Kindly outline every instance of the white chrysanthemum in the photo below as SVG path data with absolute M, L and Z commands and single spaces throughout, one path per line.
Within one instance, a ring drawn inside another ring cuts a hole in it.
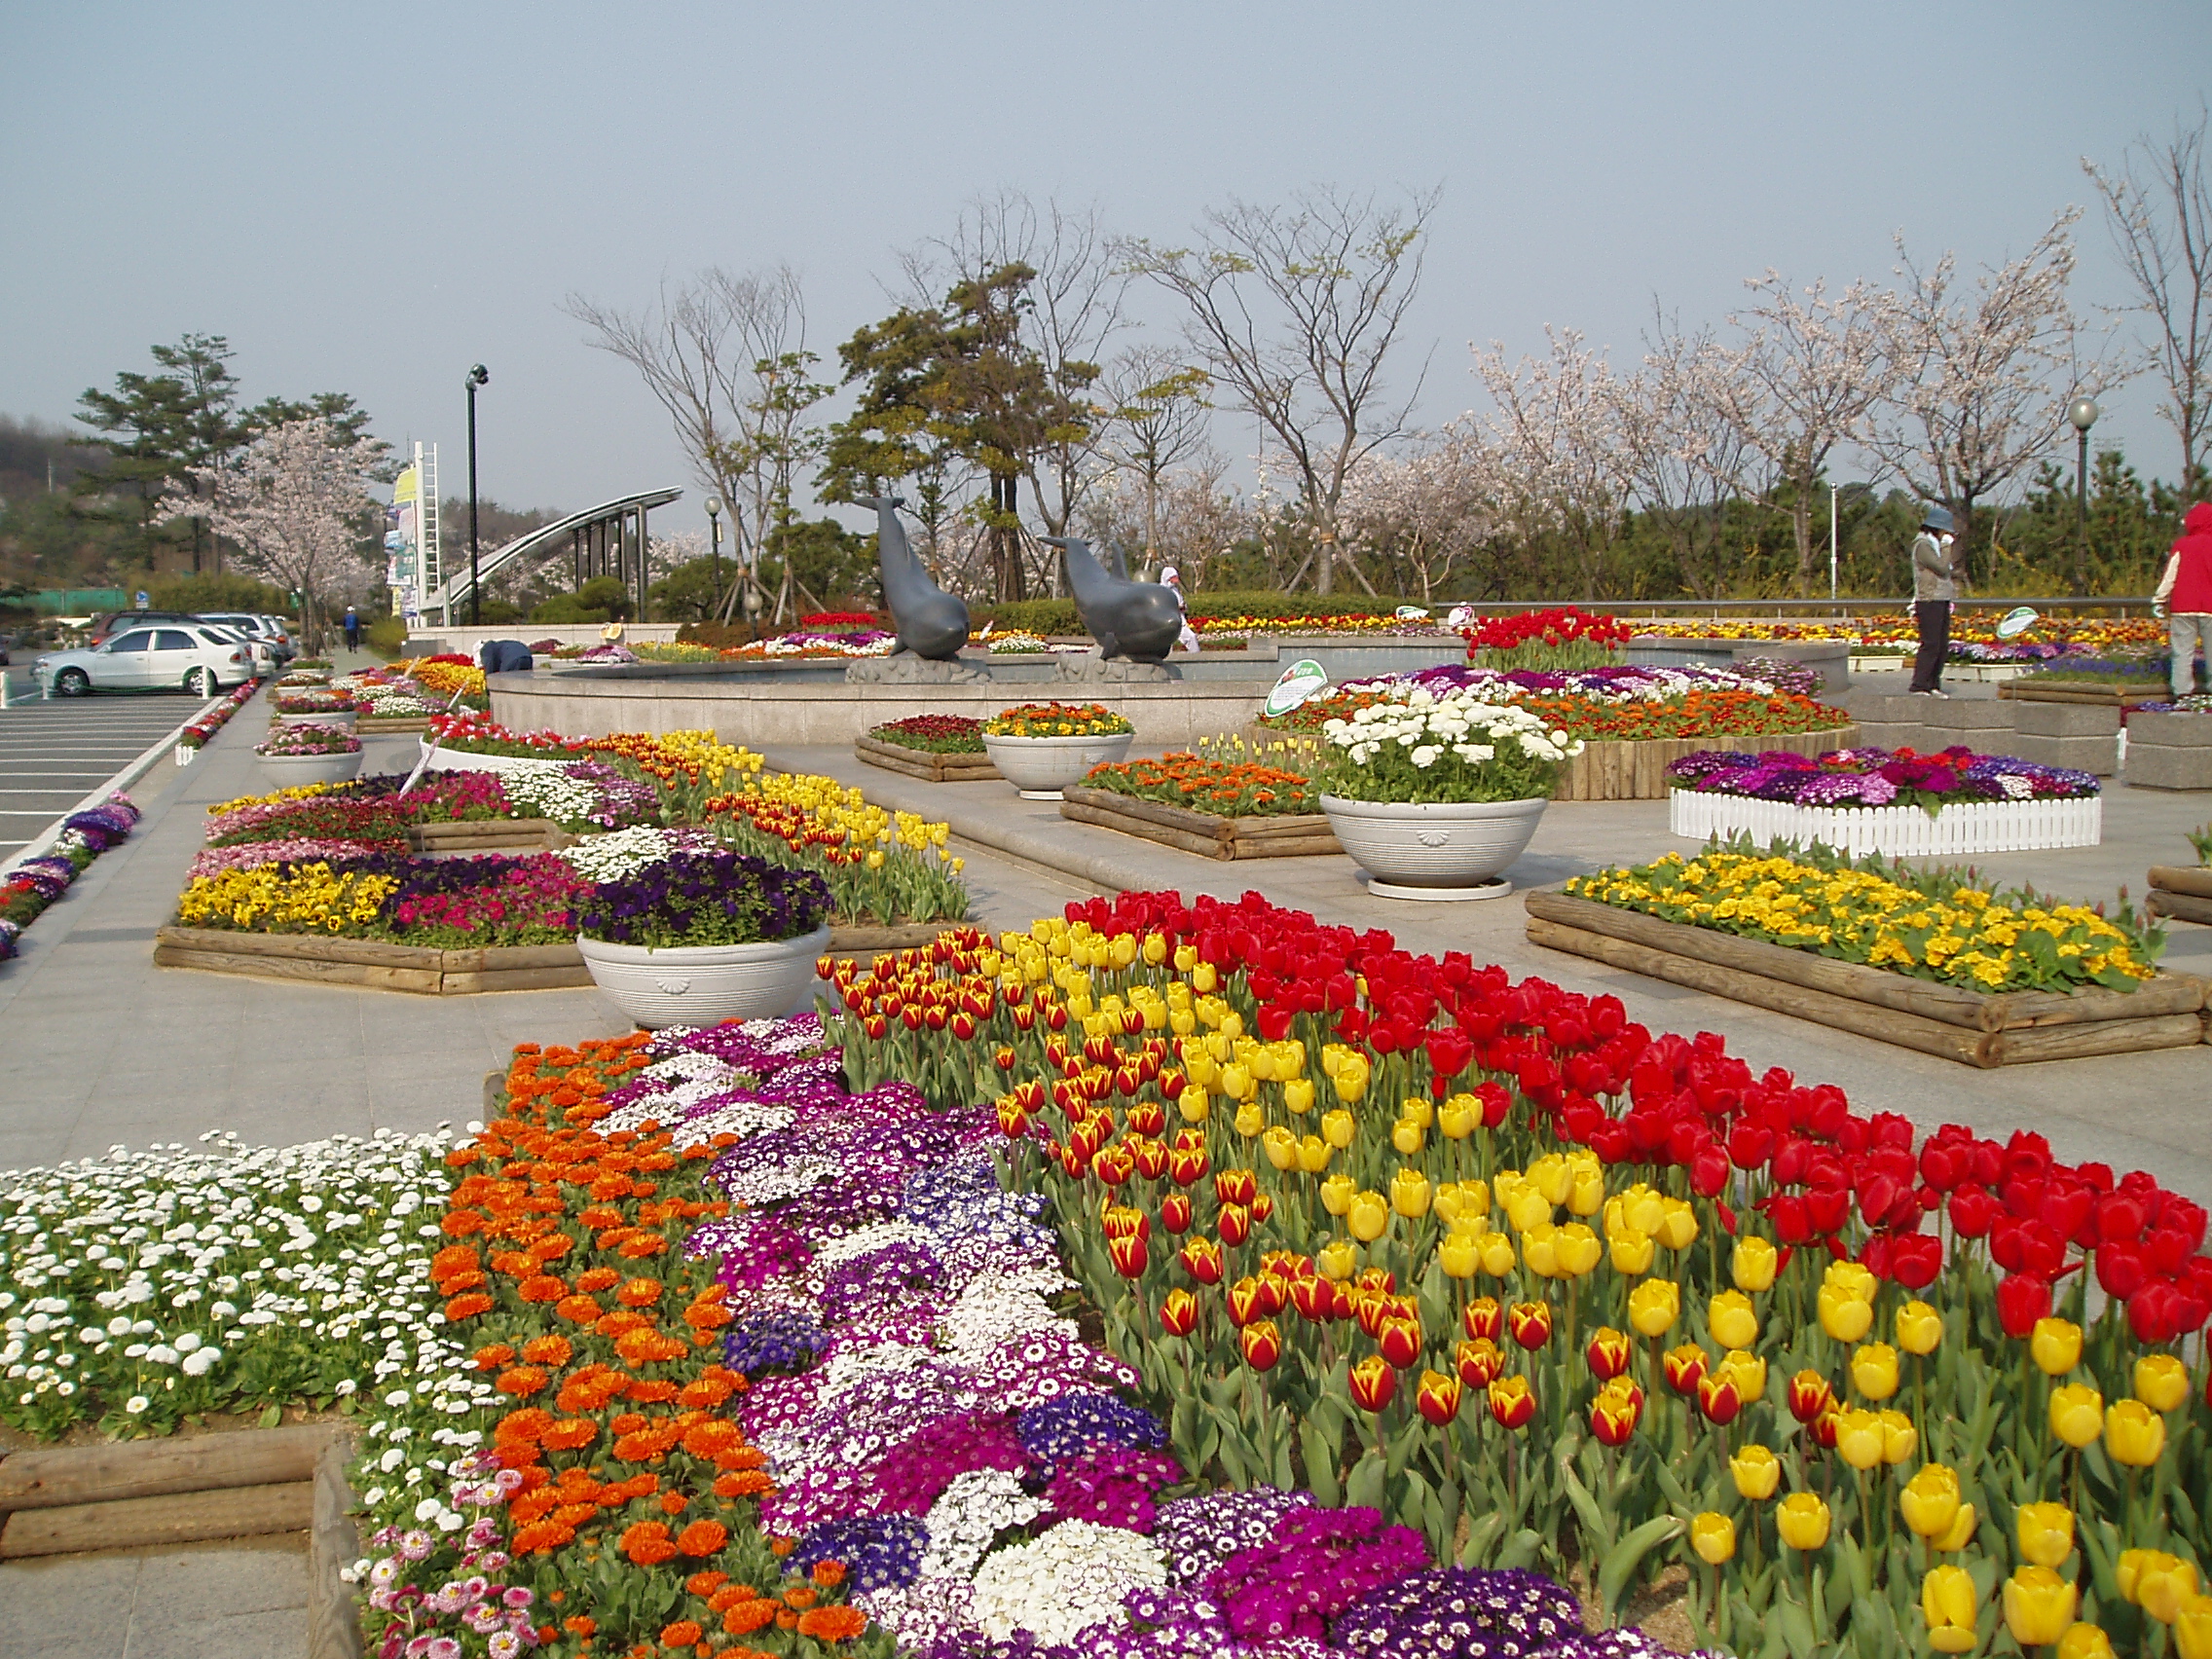
M 1062 1521 L 1037 1538 L 987 1557 L 976 1575 L 973 1612 L 977 1627 L 995 1640 L 1010 1641 L 1017 1631 L 1028 1630 L 1041 1643 L 1071 1642 L 1083 1630 L 1123 1619 L 1123 1600 L 1131 1589 L 1165 1587 L 1166 1573 L 1163 1554 L 1141 1534 L 1077 1520 Z

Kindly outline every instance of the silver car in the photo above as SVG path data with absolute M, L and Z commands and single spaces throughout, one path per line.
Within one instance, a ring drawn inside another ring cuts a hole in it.
M 203 698 L 255 677 L 255 653 L 249 642 L 227 629 L 204 623 L 166 623 L 141 626 L 119 633 L 101 645 L 40 655 L 33 670 L 43 692 L 50 696 L 82 696 L 96 690 L 149 690 L 181 689 Z

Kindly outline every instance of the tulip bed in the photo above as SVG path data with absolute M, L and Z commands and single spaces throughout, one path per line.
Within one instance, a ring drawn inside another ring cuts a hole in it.
M 2021 891 L 2008 894 L 1949 870 L 1925 871 L 1871 855 L 1856 860 L 1816 843 L 1800 850 L 1784 841 L 1760 850 L 1746 836 L 1689 859 L 1673 852 L 1646 866 L 1604 869 L 1567 882 L 1567 895 L 1694 926 L 1715 929 L 1898 973 L 1989 992 L 2024 989 L 2066 990 L 2093 984 L 2124 992 L 2154 976 L 2165 936 L 2157 926 Z
M 1487 618 L 1463 630 L 1469 661 L 1496 670 L 1572 671 L 1594 668 L 1617 660 L 1619 650 L 1630 643 L 1634 631 L 1612 617 L 1591 613 L 1570 606 Z
M 978 950 L 831 967 L 851 1088 L 908 1079 L 947 1105 L 994 1094 L 1012 1189 L 1048 1196 L 1074 1273 L 1102 1308 L 1107 1346 L 1136 1367 L 1185 1466 L 1234 1487 L 1282 1487 L 1379 1509 L 1462 1567 L 1542 1566 L 1573 1574 L 1600 1607 L 1618 1607 L 1663 1563 L 1682 1566 L 1697 1625 L 1744 1653 L 2114 1652 L 2208 1651 L 2212 1599 L 2196 1593 L 2212 1474 L 2202 1330 L 2212 1306 L 2205 1211 L 2146 1175 L 2060 1162 L 2034 1133 L 1996 1143 L 1952 1124 L 1919 1141 L 1903 1117 L 1854 1113 L 1840 1090 L 1749 1068 L 1714 1036 L 1653 1035 L 1617 1003 L 1394 944 L 1266 904 L 1124 893 Z

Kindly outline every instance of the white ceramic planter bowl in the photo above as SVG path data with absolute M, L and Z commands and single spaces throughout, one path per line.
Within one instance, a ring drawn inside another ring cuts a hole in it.
M 359 775 L 364 759 L 363 752 L 356 751 L 347 754 L 273 756 L 256 754 L 255 760 L 269 780 L 277 788 L 292 788 L 311 784 L 347 782 Z
M 285 724 L 319 724 L 351 729 L 357 718 L 358 710 L 349 709 L 343 711 L 298 714 L 278 712 L 275 718 Z
M 432 771 L 454 771 L 478 770 L 510 775 L 521 775 L 559 769 L 582 759 L 581 756 L 551 759 L 482 755 L 438 748 L 432 751 L 427 737 L 419 739 L 419 749 L 429 756 L 426 769 Z
M 832 932 L 827 922 L 812 933 L 787 940 L 739 945 L 651 948 L 578 938 L 578 948 L 597 987 L 642 1027 L 652 1029 L 678 1024 L 703 1026 L 724 1020 L 782 1016 L 791 1012 L 814 979 L 816 959 L 829 947 Z
M 1495 896 L 1508 889 L 1495 879 L 1518 858 L 1532 837 L 1549 801 L 1543 797 L 1498 802 L 1398 803 L 1362 801 L 1323 794 L 1319 803 L 1342 846 L 1372 877 L 1371 889 L 1388 897 Z
M 1123 759 L 1133 743 L 1134 732 L 1100 736 L 1023 737 L 984 735 L 982 740 L 997 771 L 1017 789 L 1023 798 L 1057 800 L 1066 785 L 1077 783 L 1094 766 Z

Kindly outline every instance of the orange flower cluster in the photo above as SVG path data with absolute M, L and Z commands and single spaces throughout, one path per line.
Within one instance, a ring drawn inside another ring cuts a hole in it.
M 1253 761 L 1228 761 L 1178 752 L 1160 756 L 1095 766 L 1084 780 L 1086 786 L 1229 817 L 1319 811 L 1318 792 L 1306 775 Z
M 492 1456 L 521 1478 L 505 1508 L 516 1563 L 540 1563 L 548 1609 L 567 1599 L 564 1586 L 604 1577 L 609 1564 L 651 1574 L 687 1563 L 694 1614 L 636 1629 L 621 1598 L 596 1594 L 591 1611 L 538 1627 L 541 1643 L 568 1635 L 579 1655 L 611 1639 L 636 1659 L 681 1647 L 700 1659 L 771 1659 L 767 1652 L 721 1640 L 770 1630 L 828 1643 L 854 1640 L 867 1629 L 864 1614 L 822 1600 L 844 1576 L 833 1563 L 777 1592 L 733 1583 L 721 1563 L 774 1569 L 774 1557 L 754 1523 L 754 1502 L 773 1491 L 764 1456 L 721 1411 L 747 1381 L 710 1358 L 730 1313 L 709 1262 L 684 1259 L 680 1240 L 698 1220 L 725 1215 L 728 1204 L 696 1197 L 704 1164 L 734 1137 L 678 1151 L 658 1125 L 603 1135 L 604 1095 L 645 1064 L 645 1033 L 569 1049 L 519 1049 L 507 1079 L 509 1111 L 446 1160 L 461 1175 L 439 1225 L 450 1241 L 433 1256 L 432 1278 L 478 1372 L 490 1377 L 506 1409 L 490 1431 Z

